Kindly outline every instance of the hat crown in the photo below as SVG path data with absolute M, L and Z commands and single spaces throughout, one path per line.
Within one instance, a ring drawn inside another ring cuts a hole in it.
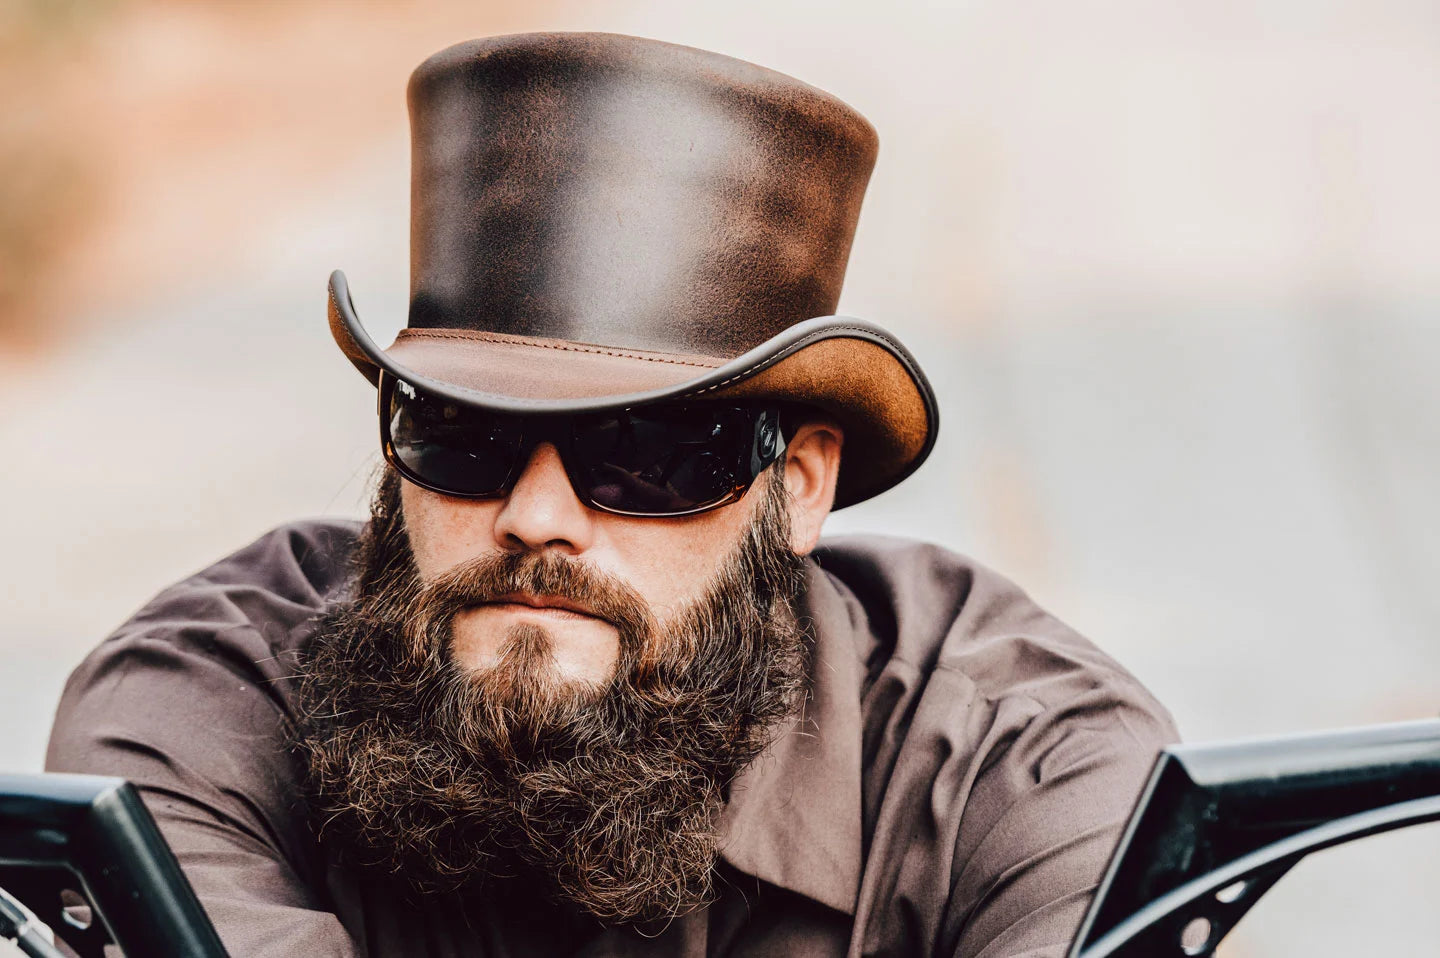
M 803 320 L 834 313 L 864 191 L 875 159 L 878 138 L 863 117 L 837 99 L 782 74 L 724 56 L 656 41 L 605 34 L 528 34 L 471 41 L 437 53 L 415 71 L 408 89 L 412 124 L 412 255 L 410 325 L 417 328 L 452 328 L 668 352 L 733 358 Z

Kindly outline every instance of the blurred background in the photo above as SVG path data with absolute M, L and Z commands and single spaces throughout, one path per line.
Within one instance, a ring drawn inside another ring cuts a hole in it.
M 1440 665 L 1440 383 L 1440 7 L 1431 0 L 991 0 L 821 4 L 789 0 L 263 3 L 130 0 L 2 0 L 0 7 L 0 600 L 0 770 L 39 770 L 54 702 L 72 665 L 151 594 L 288 519 L 315 514 L 359 515 L 377 457 L 372 391 L 333 347 L 324 320 L 325 276 L 344 267 L 361 313 L 383 343 L 404 323 L 408 275 L 408 137 L 403 88 L 409 71 L 432 51 L 473 36 L 541 29 L 610 30 L 701 46 L 780 69 L 842 96 L 879 127 L 883 149 L 860 225 L 842 310 L 888 325 L 920 356 L 942 399 L 944 428 L 931 462 L 898 490 L 832 518 L 831 532 L 876 531 L 932 539 L 993 564 L 1117 657 L 1167 702 L 1191 742 L 1435 716 Z M 1309 859 L 1233 935 L 1225 955 L 1435 954 L 1440 935 L 1440 834 L 1432 826 Z

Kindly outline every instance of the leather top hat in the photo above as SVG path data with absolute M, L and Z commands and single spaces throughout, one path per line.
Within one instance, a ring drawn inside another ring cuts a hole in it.
M 452 401 L 508 412 L 541 413 L 605 409 L 665 400 L 768 398 L 807 403 L 831 415 L 846 432 L 835 505 L 849 505 L 888 489 L 918 467 L 933 446 L 937 423 L 934 393 L 913 358 L 889 333 L 870 323 L 834 315 L 863 194 L 878 150 L 876 135 L 864 118 L 836 98 L 781 74 L 721 55 L 650 40 L 603 34 L 533 34 L 487 38 L 450 47 L 421 64 L 408 85 L 413 138 L 411 300 L 408 325 L 388 349 L 380 349 L 359 323 L 343 273 L 331 275 L 330 325 L 341 350 L 374 382 L 382 371 Z

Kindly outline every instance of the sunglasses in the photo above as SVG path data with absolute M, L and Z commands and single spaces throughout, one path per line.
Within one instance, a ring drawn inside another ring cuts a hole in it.
M 410 482 L 448 496 L 479 499 L 504 497 L 514 487 L 538 443 L 549 442 L 557 449 L 575 495 L 588 507 L 625 516 L 670 517 L 698 514 L 741 499 L 762 471 L 785 451 L 778 404 L 665 403 L 597 413 L 524 415 L 490 412 L 432 396 L 384 372 L 379 387 L 382 450 L 387 461 Z

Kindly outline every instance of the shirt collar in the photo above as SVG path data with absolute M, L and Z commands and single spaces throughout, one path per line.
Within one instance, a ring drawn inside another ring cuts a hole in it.
M 866 645 L 856 633 L 863 627 L 863 613 L 842 584 L 811 562 L 807 564 L 807 588 L 800 615 L 809 618 L 814 642 L 811 652 L 808 694 L 800 712 L 765 751 L 734 780 L 722 823 L 722 858 L 743 872 L 805 896 L 844 913 L 853 914 L 862 868 L 860 658 Z

